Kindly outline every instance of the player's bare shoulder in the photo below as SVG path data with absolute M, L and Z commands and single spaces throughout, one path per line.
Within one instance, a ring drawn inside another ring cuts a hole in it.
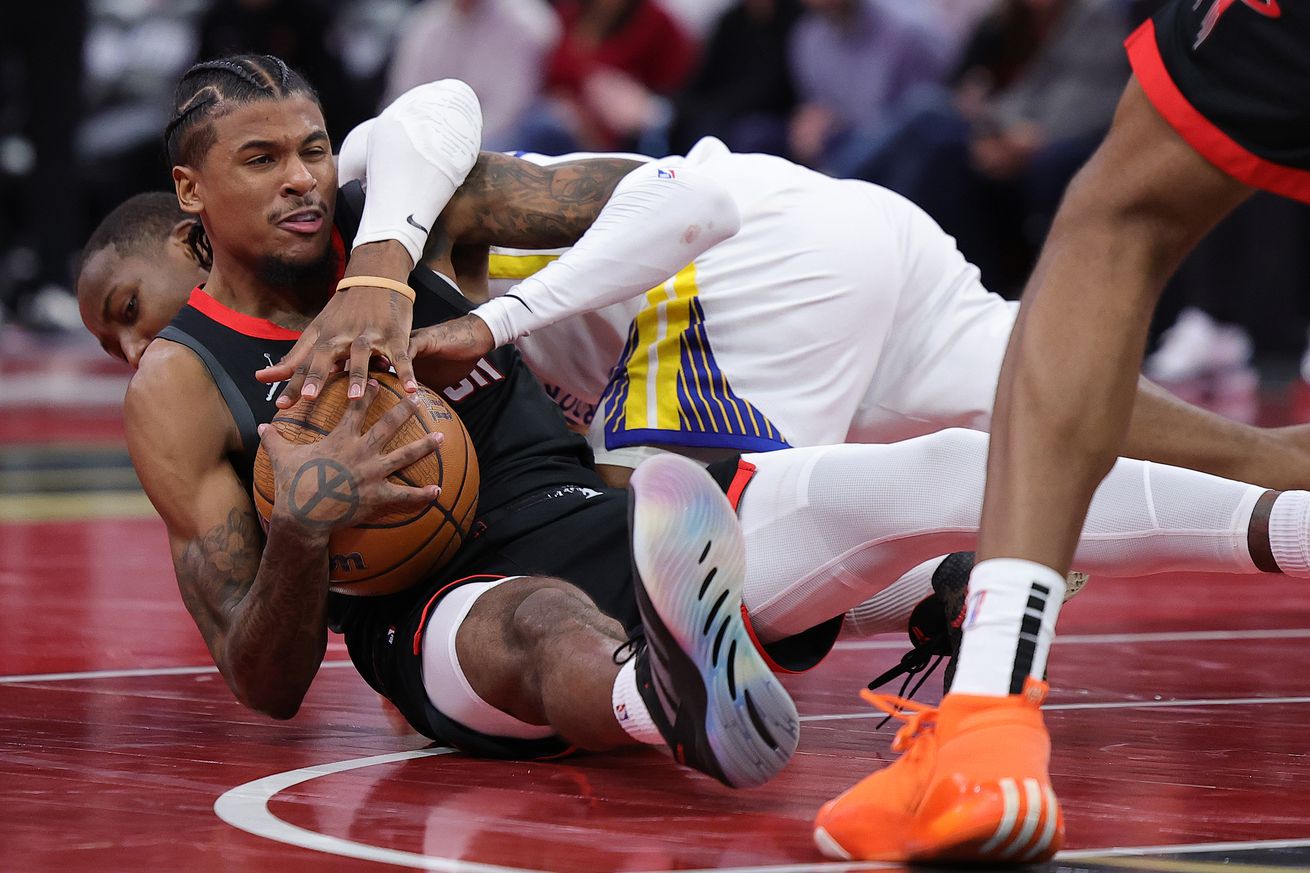
M 124 398 L 124 423 L 129 449 L 139 477 L 153 499 L 162 488 L 153 487 L 162 480 L 185 476 L 187 472 L 226 462 L 226 454 L 240 444 L 234 420 L 205 365 L 193 351 L 177 343 L 156 338 L 143 354 Z

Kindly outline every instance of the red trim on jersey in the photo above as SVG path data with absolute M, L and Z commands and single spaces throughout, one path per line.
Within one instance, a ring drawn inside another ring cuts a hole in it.
M 220 303 L 204 291 L 202 285 L 198 285 L 191 293 L 187 303 L 213 320 L 245 335 L 261 339 L 282 340 L 298 340 L 302 333 L 281 327 L 267 320 L 240 313 Z M 346 253 L 345 244 L 337 228 L 333 227 L 330 242 L 337 256 L 336 284 L 344 275 L 346 264 Z
M 770 655 L 755 633 L 749 614 L 744 603 L 741 607 L 742 620 L 749 637 L 756 650 L 770 670 L 775 673 L 796 675 L 800 672 L 788 669 L 777 663 Z
M 275 340 L 299 340 L 301 332 L 281 327 L 267 320 L 240 313 L 222 304 L 206 293 L 201 286 L 197 286 L 191 293 L 188 304 L 213 320 L 239 333 L 256 338 Z
M 740 458 L 738 468 L 726 492 L 727 499 L 735 512 L 738 508 L 743 492 L 758 470 L 755 465 Z
M 727 498 L 734 511 L 738 510 L 741 499 L 746 488 L 757 472 L 757 466 L 743 459 L 739 459 L 738 468 L 726 492 Z M 743 623 L 753 645 L 771 671 L 776 673 L 795 674 L 800 671 L 790 670 L 777 663 L 770 655 L 758 638 L 753 627 L 748 611 L 743 602 L 741 609 Z
M 432 595 L 425 605 L 422 611 L 419 624 L 413 638 L 413 654 L 418 657 L 421 653 L 421 641 L 429 616 L 429 611 L 438 600 L 446 593 L 455 587 L 470 581 L 478 579 L 505 579 L 507 576 L 492 574 L 476 574 L 455 580 L 445 585 Z
M 1253 154 L 1222 131 L 1193 106 L 1178 89 L 1167 69 L 1160 53 L 1153 21 L 1148 19 L 1126 41 L 1128 56 L 1135 75 L 1153 106 L 1184 140 L 1204 158 L 1237 181 L 1310 204 L 1310 171 L 1283 166 Z

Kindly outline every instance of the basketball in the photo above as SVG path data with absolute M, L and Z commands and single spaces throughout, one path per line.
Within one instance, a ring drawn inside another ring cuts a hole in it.
M 329 549 L 330 590 L 350 595 L 382 595 L 406 589 L 445 564 L 466 540 L 475 514 L 480 480 L 477 459 L 470 439 L 459 417 L 438 394 L 420 386 L 418 407 L 381 451 L 388 452 L 437 431 L 445 435 L 445 441 L 433 452 L 391 475 L 392 482 L 413 486 L 437 485 L 442 489 L 436 503 L 421 508 L 388 512 L 332 534 Z M 348 406 L 346 374 L 338 373 L 329 378 L 316 398 L 280 412 L 271 423 L 285 439 L 301 444 L 317 442 L 333 430 Z M 254 462 L 253 502 L 266 526 L 271 516 L 275 491 L 272 465 L 262 445 Z M 380 388 L 365 416 L 365 431 L 406 395 L 393 373 L 372 373 Z

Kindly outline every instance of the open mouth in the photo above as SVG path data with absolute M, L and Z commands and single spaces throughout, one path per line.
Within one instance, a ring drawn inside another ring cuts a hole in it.
M 306 209 L 289 214 L 278 222 L 277 226 L 294 233 L 311 234 L 318 232 L 322 227 L 324 219 L 323 214 L 317 209 Z

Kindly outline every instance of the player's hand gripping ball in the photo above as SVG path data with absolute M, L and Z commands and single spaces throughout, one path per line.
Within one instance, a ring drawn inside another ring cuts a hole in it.
M 392 481 L 411 486 L 437 485 L 442 490 L 434 503 L 424 507 L 384 513 L 358 525 L 333 532 L 330 539 L 330 588 L 335 592 L 358 595 L 382 595 L 408 588 L 443 566 L 466 540 L 476 512 L 480 480 L 476 454 L 461 420 L 439 395 L 420 385 L 418 408 L 380 452 L 386 453 L 432 433 L 444 433 L 444 440 L 433 452 L 389 476 Z M 347 407 L 347 378 L 343 372 L 331 376 L 314 401 L 303 401 L 277 415 L 271 423 L 283 438 L 301 444 L 317 442 L 333 430 Z M 253 493 L 255 505 L 266 527 L 271 517 L 275 492 L 273 467 L 262 444 L 255 459 Z M 397 403 L 408 401 L 393 373 L 370 373 L 380 383 L 378 392 L 364 419 L 365 431 Z

